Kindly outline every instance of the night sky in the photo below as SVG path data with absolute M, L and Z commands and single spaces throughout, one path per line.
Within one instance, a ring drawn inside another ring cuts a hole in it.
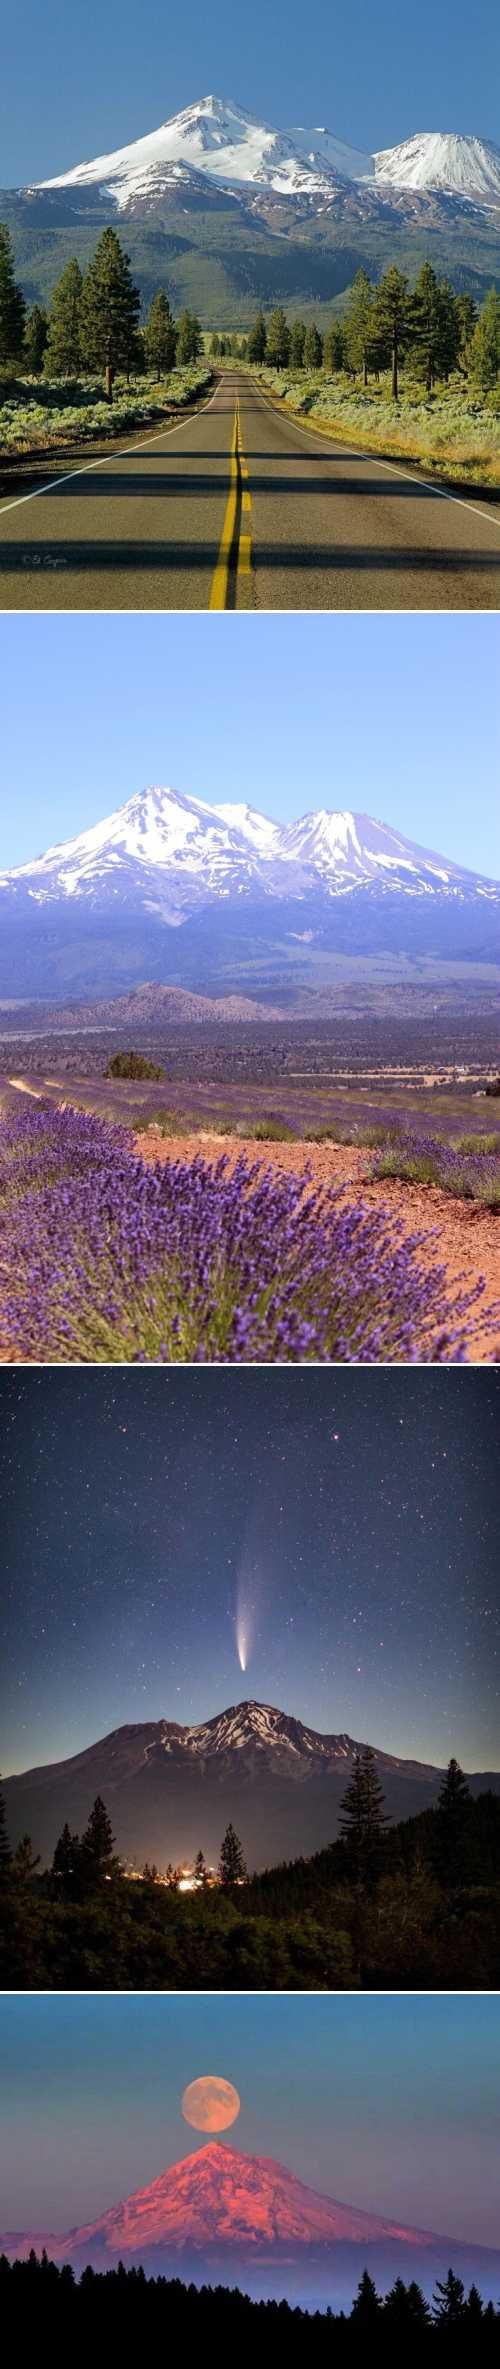
M 487 1370 L 306 1369 L 4 1371 L 0 1376 L 0 1500 L 2 1508 L 1 1684 L 2 1767 L 5 1774 L 79 1750 L 121 1723 L 167 1717 L 194 1724 L 247 1696 L 269 1701 L 324 1731 L 346 1730 L 387 1750 L 444 1764 L 453 1750 L 469 1770 L 500 1767 L 500 1587 L 496 1546 L 500 1373 Z
M 500 2066 L 500 2007 L 498 1997 L 314 1996 L 41 1996 L 3 1998 L 0 2017 L 1 2134 L 0 2139 L 0 2228 L 68 2228 L 98 2214 L 204 2143 L 183 2121 L 180 2102 L 185 2082 L 212 2071 L 236 2083 L 242 2110 L 226 2139 L 245 2153 L 272 2156 L 313 2186 L 347 2202 L 444 2233 L 498 2246 L 498 2078 Z

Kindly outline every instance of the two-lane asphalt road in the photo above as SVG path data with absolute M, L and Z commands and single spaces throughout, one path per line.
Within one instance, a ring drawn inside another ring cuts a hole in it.
M 28 495 L 4 495 L 0 502 L 0 605 L 5 609 L 195 609 L 226 606 L 247 609 L 492 609 L 498 607 L 500 584 L 500 512 L 476 495 L 450 496 L 398 464 L 367 459 L 289 420 L 242 370 L 225 377 L 200 411 L 171 428 L 166 425 L 95 461 L 60 468 Z

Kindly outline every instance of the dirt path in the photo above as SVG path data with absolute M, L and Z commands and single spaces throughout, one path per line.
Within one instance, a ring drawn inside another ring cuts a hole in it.
M 404 1184 L 395 1179 L 370 1180 L 367 1151 L 351 1146 L 294 1142 L 267 1143 L 251 1138 L 220 1136 L 208 1130 L 166 1139 L 152 1127 L 136 1138 L 136 1148 L 147 1164 L 171 1160 L 191 1160 L 201 1153 L 214 1163 L 225 1153 L 232 1167 L 243 1152 L 250 1161 L 257 1160 L 282 1172 L 300 1174 L 309 1168 L 315 1185 L 337 1184 L 351 1198 L 361 1193 L 366 1207 L 385 1208 L 409 1235 L 418 1232 L 432 1237 L 421 1251 L 422 1262 L 428 1265 L 443 1264 L 449 1287 L 461 1280 L 469 1288 L 482 1277 L 485 1283 L 484 1322 L 473 1349 L 473 1361 L 484 1361 L 500 1353 L 500 1324 L 487 1313 L 500 1298 L 500 1221 L 497 1214 L 467 1200 L 457 1200 L 438 1187 Z

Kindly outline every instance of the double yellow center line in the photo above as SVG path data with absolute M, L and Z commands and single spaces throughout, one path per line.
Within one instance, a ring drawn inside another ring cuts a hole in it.
M 240 420 L 239 405 L 237 400 L 232 433 L 230 460 L 230 486 L 217 562 L 212 583 L 209 605 L 210 609 L 224 610 L 229 606 L 230 587 L 241 576 L 248 576 L 251 570 L 251 536 L 249 526 L 251 499 L 248 489 L 248 466 L 243 449 Z

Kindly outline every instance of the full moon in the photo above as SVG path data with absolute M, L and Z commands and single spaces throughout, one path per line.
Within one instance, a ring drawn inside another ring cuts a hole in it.
M 220 2076 L 203 2076 L 196 2079 L 187 2086 L 183 2094 L 181 2104 L 183 2116 L 192 2127 L 205 2131 L 214 2131 L 228 2127 L 236 2118 L 240 2110 L 240 2099 L 236 2088 Z

